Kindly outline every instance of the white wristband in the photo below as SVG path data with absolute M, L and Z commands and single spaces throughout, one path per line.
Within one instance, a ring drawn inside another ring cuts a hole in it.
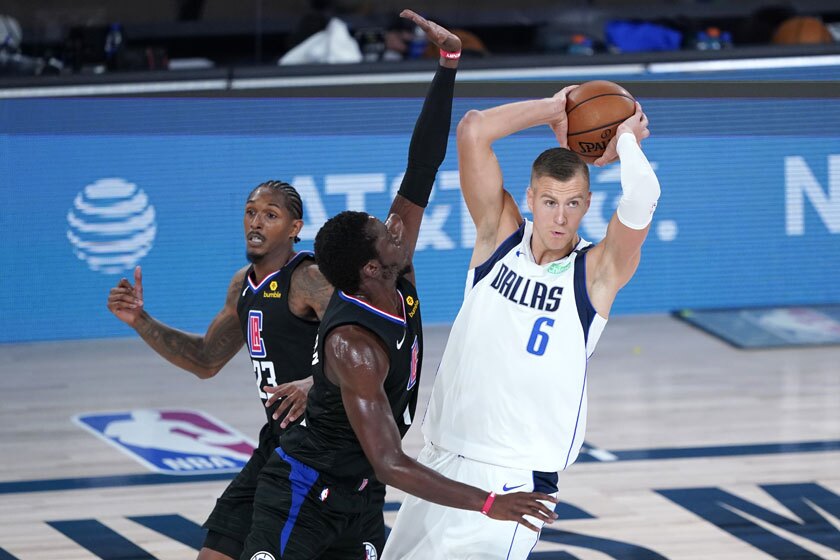
M 620 160 L 622 195 L 616 211 L 619 221 L 629 228 L 639 230 L 646 228 L 650 223 L 660 195 L 660 187 L 659 182 L 650 164 L 638 144 L 634 134 L 628 132 L 622 134 L 617 141 L 617 150 Z

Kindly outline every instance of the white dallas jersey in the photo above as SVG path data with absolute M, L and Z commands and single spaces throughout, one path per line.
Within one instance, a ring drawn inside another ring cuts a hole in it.
M 500 245 L 488 261 L 469 271 L 464 302 L 453 325 L 436 378 L 423 426 L 424 438 L 449 451 L 479 461 L 508 467 L 547 472 L 562 470 L 575 461 L 583 441 L 586 424 L 586 366 L 607 321 L 596 313 L 586 291 L 585 254 L 591 244 L 582 240 L 570 255 L 547 265 L 536 265 L 531 252 L 532 223 L 526 220 L 516 232 Z

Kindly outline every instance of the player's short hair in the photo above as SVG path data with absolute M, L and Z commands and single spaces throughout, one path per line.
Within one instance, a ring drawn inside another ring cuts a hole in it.
M 299 193 L 292 185 L 282 181 L 273 180 L 269 180 L 256 186 L 248 195 L 249 200 L 258 189 L 265 187 L 270 189 L 276 193 L 282 194 L 284 199 L 284 205 L 291 216 L 293 220 L 302 219 L 302 201 Z M 300 242 L 300 237 L 295 237 L 294 242 Z
M 375 245 L 377 239 L 370 226 L 370 215 L 364 212 L 343 211 L 327 221 L 317 233 L 314 245 L 316 263 L 326 279 L 336 288 L 347 293 L 354 293 L 360 288 L 360 270 L 369 260 L 377 258 L 378 254 Z
M 587 164 L 575 153 L 568 149 L 560 147 L 556 147 L 545 150 L 537 157 L 532 166 L 532 178 L 548 177 L 560 181 L 568 181 L 578 174 L 583 175 L 588 187 L 590 178 Z

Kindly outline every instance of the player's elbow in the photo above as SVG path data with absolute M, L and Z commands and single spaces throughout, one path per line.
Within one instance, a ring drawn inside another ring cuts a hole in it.
M 222 365 L 205 366 L 198 367 L 190 371 L 195 375 L 200 379 L 204 380 L 209 379 L 215 376 L 222 369 Z
M 407 458 L 401 451 L 387 453 L 380 455 L 376 460 L 372 462 L 376 478 L 385 485 L 394 486 L 398 486 L 401 475 L 405 470 L 405 463 Z
M 484 126 L 484 116 L 482 112 L 477 110 L 469 110 L 462 118 L 459 122 L 457 129 L 457 141 L 459 145 L 472 144 L 478 144 L 486 141 L 485 135 L 483 130 Z

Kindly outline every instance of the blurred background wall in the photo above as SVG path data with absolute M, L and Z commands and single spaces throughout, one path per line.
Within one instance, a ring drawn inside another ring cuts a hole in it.
M 184 18 L 185 3 L 151 0 L 141 6 L 128 3 L 3 2 L 0 12 L 13 14 L 34 39 L 15 42 L 15 28 L 5 24 L 0 83 L 0 342 L 129 336 L 132 332 L 112 317 L 104 306 L 109 288 L 139 264 L 144 268 L 146 307 L 157 317 L 184 330 L 202 331 L 221 306 L 230 276 L 245 263 L 242 218 L 245 195 L 267 178 L 290 181 L 303 193 L 306 225 L 299 248 L 310 249 L 315 232 L 327 217 L 349 207 L 383 216 L 401 177 L 412 127 L 435 64 L 422 50 L 370 49 L 370 37 L 384 42 L 388 26 L 416 41 L 413 30 L 393 26 L 396 4 L 381 2 L 339 7 L 302 2 L 264 3 L 262 18 L 255 19 L 253 3 L 203 2 L 197 19 Z M 661 180 L 663 193 L 638 274 L 616 301 L 615 313 L 665 313 L 680 309 L 840 303 L 840 60 L 840 50 L 831 33 L 834 6 L 818 2 L 780 7 L 746 2 L 730 9 L 718 2 L 660 3 L 659 18 L 620 20 L 650 26 L 635 43 L 593 32 L 572 33 L 563 4 L 522 1 L 515 11 L 492 1 L 469 13 L 441 3 L 423 3 L 458 22 L 482 41 L 461 62 L 452 127 L 467 110 L 519 99 L 547 96 L 567 84 L 600 78 L 621 82 L 641 101 L 653 124 L 645 149 Z M 459 305 L 474 233 L 460 196 L 453 134 L 424 223 L 417 255 L 418 279 L 426 323 L 450 323 Z M 362 57 L 359 63 L 277 66 L 282 41 L 312 9 L 342 18 Z M 496 145 L 510 191 L 523 202 L 531 160 L 555 142 L 545 126 L 518 134 Z M 580 233 L 592 242 L 601 239 L 619 193 L 619 167 L 592 169 L 593 205 Z M 761 9 L 767 44 L 738 42 L 736 30 Z M 625 2 L 599 2 L 568 9 L 592 20 L 631 9 Z M 791 44 L 771 38 L 788 20 L 807 10 L 809 23 L 797 22 Z M 256 22 L 264 32 L 262 64 L 254 59 Z M 179 71 L 170 66 L 179 52 L 200 61 Z M 657 48 L 658 41 L 670 31 L 681 35 L 669 49 Z M 125 36 L 113 52 L 114 26 Z M 504 47 L 524 32 L 531 41 Z M 288 21 L 282 32 L 270 22 Z

